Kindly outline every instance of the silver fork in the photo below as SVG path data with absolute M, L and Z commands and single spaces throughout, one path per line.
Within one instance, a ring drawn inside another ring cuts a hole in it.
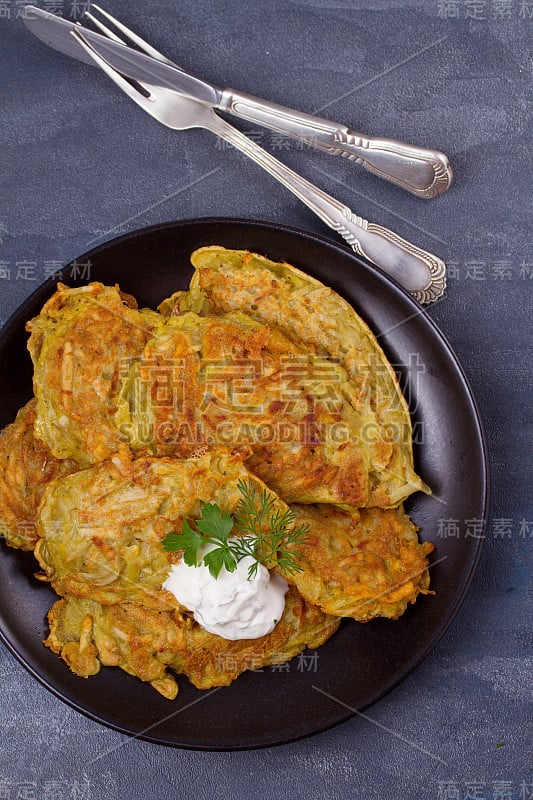
M 97 65 L 139 106 L 165 126 L 177 130 L 205 128 L 228 142 L 260 165 L 295 195 L 331 228 L 340 234 L 357 254 L 364 257 L 395 278 L 420 302 L 429 303 L 441 297 L 446 287 L 446 270 L 444 262 L 437 257 L 406 241 L 390 230 L 357 216 L 346 206 L 293 171 L 216 114 L 211 107 L 165 88 L 143 83 L 137 88 L 112 67 L 83 36 L 83 26 L 71 33 Z M 91 4 L 91 9 L 96 10 L 127 38 L 122 38 L 88 11 L 85 15 L 100 31 L 113 40 L 126 44 L 128 39 L 148 55 L 167 62 L 166 58 L 132 31 L 95 4 Z

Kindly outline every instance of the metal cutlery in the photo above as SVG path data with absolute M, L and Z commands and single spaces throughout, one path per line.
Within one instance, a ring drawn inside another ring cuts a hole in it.
M 445 265 L 440 259 L 405 241 L 390 231 L 354 215 L 350 209 L 291 170 L 217 115 L 211 107 L 180 95 L 171 90 L 146 83 L 141 84 L 144 94 L 136 88 L 111 66 L 85 38 L 85 28 L 79 26 L 71 34 L 79 40 L 80 44 L 102 69 L 130 98 L 161 123 L 175 130 L 203 127 L 216 134 L 249 156 L 297 196 L 327 224 L 343 236 L 357 253 L 364 256 L 392 275 L 421 302 L 431 302 L 441 295 L 445 287 Z M 117 36 L 100 21 L 96 21 L 101 30 Z M 123 25 L 120 32 L 125 33 Z
M 67 36 L 74 41 L 75 47 L 69 54 L 83 53 L 84 60 L 89 59 L 97 65 L 133 100 L 152 116 L 166 126 L 178 130 L 200 127 L 206 128 L 227 141 L 254 160 L 298 197 L 328 225 L 342 235 L 357 253 L 365 257 L 397 279 L 420 302 L 432 302 L 443 294 L 446 284 L 446 271 L 444 263 L 437 257 L 407 242 L 387 229 L 367 221 L 356 215 L 346 206 L 288 168 L 216 114 L 211 105 L 189 98 L 170 89 L 137 79 L 137 87 L 120 74 L 102 53 L 102 43 L 112 43 L 123 51 L 147 59 L 150 71 L 154 62 L 154 56 L 147 57 L 122 44 L 122 39 L 92 13 L 91 19 L 105 35 L 98 34 L 78 24 L 69 25 Z M 156 50 L 105 12 L 105 18 L 136 44 L 159 56 Z
M 93 47 L 98 48 L 100 39 L 100 54 L 116 69 L 130 78 L 171 89 L 246 120 L 269 128 L 335 155 L 340 155 L 391 182 L 422 198 L 432 198 L 447 190 L 452 180 L 452 171 L 446 156 L 440 152 L 385 138 L 373 138 L 351 130 L 344 125 L 301 112 L 228 88 L 222 89 L 187 73 L 92 2 L 89 8 L 96 10 L 110 21 L 147 55 L 143 56 L 130 48 L 125 50 L 120 38 L 112 36 L 107 41 L 92 31 L 84 34 Z M 54 48 L 90 63 L 94 63 L 69 35 L 75 24 L 31 6 L 25 6 L 24 22 L 33 33 Z M 146 57 L 156 60 L 152 65 Z

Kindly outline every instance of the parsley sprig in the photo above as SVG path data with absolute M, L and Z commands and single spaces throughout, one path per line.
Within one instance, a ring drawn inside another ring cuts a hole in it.
M 259 562 L 270 568 L 277 564 L 285 573 L 293 574 L 304 570 L 297 562 L 302 554 L 296 548 L 304 543 L 309 534 L 309 525 L 296 526 L 293 512 L 289 509 L 283 511 L 276 507 L 276 498 L 264 488 L 260 489 L 256 484 L 240 479 L 237 485 L 242 496 L 233 514 L 224 514 L 218 505 L 213 503 L 204 503 L 201 509 L 201 517 L 191 524 L 184 519 L 181 534 L 169 533 L 162 542 L 166 552 L 182 550 L 184 562 L 190 566 L 205 565 L 216 579 L 224 566 L 229 573 L 235 571 L 238 562 L 247 556 L 254 559 L 248 570 L 248 580 L 256 575 Z M 199 559 L 199 550 L 210 545 L 210 550 Z M 237 534 L 229 539 L 232 530 Z

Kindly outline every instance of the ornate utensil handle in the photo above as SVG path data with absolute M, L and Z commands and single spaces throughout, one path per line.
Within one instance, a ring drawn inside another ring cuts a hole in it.
M 436 256 L 405 240 L 392 231 L 355 215 L 345 206 L 343 213 L 345 220 L 334 224 L 328 223 L 351 245 L 353 250 L 395 277 L 420 303 L 430 303 L 441 297 L 446 289 L 446 267 L 444 262 Z M 420 289 L 423 275 L 426 280 L 426 285 Z
M 339 233 L 350 245 L 355 252 L 365 257 L 396 279 L 420 302 L 429 303 L 441 296 L 446 288 L 446 268 L 442 260 L 406 241 L 391 231 L 353 214 L 349 208 L 284 165 L 254 142 L 214 113 L 207 124 L 203 125 L 252 159 L 279 181 L 313 211 L 330 227 Z
M 440 152 L 414 146 L 400 141 L 383 138 L 367 138 L 346 128 L 339 128 L 334 137 L 334 144 L 321 147 L 333 154 L 338 154 L 362 166 L 369 171 L 391 182 L 424 199 L 432 198 L 444 192 L 449 188 L 452 178 L 452 171 L 446 156 Z
M 428 199 L 437 196 L 448 189 L 452 180 L 452 171 L 446 156 L 440 152 L 394 140 L 382 138 L 371 138 L 350 130 L 345 126 L 248 95 L 237 92 L 232 89 L 225 89 L 218 107 L 247 120 L 266 126 L 291 137 L 304 140 L 309 145 L 336 155 L 340 155 L 360 165 L 369 171 L 391 182 L 420 197 Z

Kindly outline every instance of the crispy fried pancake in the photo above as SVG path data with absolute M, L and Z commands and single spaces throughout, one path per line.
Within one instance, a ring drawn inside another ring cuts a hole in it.
M 135 300 L 131 296 L 122 294 L 118 288 L 94 283 L 73 290 L 59 283 L 57 291 L 44 306 L 39 316 L 27 323 L 27 329 L 31 334 L 27 345 L 34 363 L 34 390 L 37 400 L 35 432 L 57 458 L 73 458 L 82 466 L 89 466 L 119 453 L 123 458 L 129 458 L 129 447 L 120 438 L 113 420 L 116 392 L 121 371 L 127 371 L 130 361 L 142 351 L 158 314 L 148 310 L 139 311 Z
M 172 610 L 180 607 L 174 595 L 161 589 L 172 563 L 179 559 L 178 553 L 165 553 L 161 541 L 170 532 L 181 532 L 184 517 L 199 518 L 202 503 L 216 502 L 224 513 L 231 513 L 241 497 L 237 484 L 239 479 L 256 482 L 261 489 L 267 488 L 244 468 L 242 455 L 234 455 L 226 448 L 218 448 L 197 459 L 143 458 L 132 461 L 130 473 L 124 474 L 110 461 L 52 481 L 44 492 L 38 527 L 40 538 L 34 553 L 57 594 L 90 599 L 106 604 L 131 603 L 157 610 Z
M 341 624 L 338 618 L 323 614 L 318 608 L 307 603 L 295 588 L 291 587 L 286 597 L 285 609 L 281 619 L 270 634 L 253 640 L 229 641 L 205 631 L 202 627 L 188 617 L 185 629 L 186 649 L 173 664 L 179 671 L 183 671 L 198 689 L 207 689 L 213 686 L 228 685 L 243 671 L 286 662 L 308 647 L 316 648 L 329 639 Z
M 54 603 L 48 615 L 50 633 L 44 644 L 61 657 L 75 674 L 86 678 L 99 672 L 101 666 L 117 666 L 144 681 L 150 682 L 155 689 L 169 699 L 174 699 L 179 691 L 175 678 L 167 672 L 167 667 L 182 651 L 185 645 L 184 628 L 185 621 L 179 611 L 156 611 L 132 604 L 102 605 L 92 600 L 68 597 Z
M 293 586 L 287 596 L 284 614 L 272 632 L 264 637 L 251 640 L 229 641 L 206 631 L 191 618 L 176 611 L 157 611 L 130 604 L 104 606 L 94 601 L 68 597 L 55 603 L 48 615 L 50 632 L 45 644 L 62 658 L 76 674 L 85 677 L 96 674 L 102 665 L 117 666 L 151 684 L 156 690 L 169 699 L 174 699 L 178 691 L 177 683 L 166 667 L 187 675 L 197 688 L 204 689 L 228 685 L 244 671 L 287 661 L 308 647 L 319 647 L 338 629 L 340 619 L 324 614 L 304 601 Z
M 306 541 L 297 547 L 302 556 L 297 560 L 304 572 L 284 576 L 288 582 L 295 585 L 306 600 L 320 607 L 325 613 L 349 617 L 365 622 L 375 617 L 385 617 L 396 619 L 403 614 L 410 603 L 414 603 L 418 595 L 429 593 L 429 579 L 427 555 L 435 549 L 430 542 L 419 543 L 416 528 L 402 509 L 387 509 L 369 508 L 351 512 L 330 506 L 292 505 L 296 524 L 309 524 L 310 534 Z
M 370 329 L 343 298 L 317 280 L 287 264 L 274 262 L 255 254 L 213 246 L 199 249 L 192 254 L 191 260 L 196 269 L 189 294 L 176 293 L 174 313 L 182 313 L 183 308 L 195 310 L 199 313 L 221 314 L 233 311 L 243 311 L 264 323 L 277 326 L 289 339 L 309 345 L 320 355 L 338 359 L 349 375 L 355 398 L 354 406 L 362 421 L 361 435 L 365 442 L 365 451 L 370 462 L 371 491 L 367 502 L 354 505 L 394 507 L 416 490 L 430 491 L 413 470 L 412 431 L 409 412 L 394 372 Z M 172 303 L 171 299 L 160 306 L 167 315 Z
M 147 344 L 141 359 L 135 362 L 124 382 L 115 419 L 122 433 L 128 436 L 133 449 L 161 455 L 186 456 L 197 448 L 221 443 L 252 450 L 246 465 L 287 502 L 326 502 L 352 506 L 365 506 L 371 490 L 371 467 L 361 433 L 362 420 L 352 404 L 352 387 L 342 366 L 291 341 L 275 327 L 257 322 L 241 312 L 211 318 L 189 312 L 170 318 Z
M 73 460 L 60 461 L 53 456 L 47 446 L 34 436 L 35 407 L 37 402 L 33 399 L 18 411 L 15 421 L 0 432 L 0 531 L 9 546 L 26 550 L 32 550 L 37 540 L 37 508 L 46 485 L 56 476 L 67 474 L 78 468 Z

